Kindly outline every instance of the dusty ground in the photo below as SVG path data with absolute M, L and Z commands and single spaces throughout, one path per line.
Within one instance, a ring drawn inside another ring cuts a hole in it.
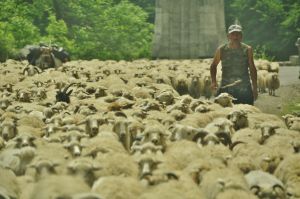
M 297 100 L 299 103 L 300 99 L 300 79 L 298 79 L 299 69 L 300 67 L 281 67 L 279 72 L 279 76 L 281 84 L 280 88 L 276 91 L 276 96 L 269 96 L 268 93 L 260 94 L 256 102 L 255 101 L 255 106 L 259 108 L 264 112 L 278 115 L 282 115 L 284 114 L 286 110 L 285 109 L 286 105 L 287 105 Z M 299 109 L 297 110 L 300 110 L 300 106 Z

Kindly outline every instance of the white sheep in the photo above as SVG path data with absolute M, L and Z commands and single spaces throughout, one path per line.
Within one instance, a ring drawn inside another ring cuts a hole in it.
M 16 175 L 11 171 L 0 166 L 0 198 L 6 199 L 13 198 L 19 198 L 21 193 L 21 188 L 18 183 Z
M 275 90 L 277 90 L 280 86 L 280 81 L 278 75 L 278 73 L 271 72 L 273 73 L 269 73 L 266 77 L 266 87 L 268 88 L 269 94 L 270 95 L 275 96 Z
M 268 173 L 264 172 L 260 170 L 254 170 L 256 171 L 252 171 L 245 175 L 248 185 L 250 189 L 254 194 L 260 198 L 272 198 L 285 199 L 286 197 L 286 191 L 284 186 L 282 182 L 274 176 Z
M 32 199 L 39 199 L 43 198 L 47 199 L 54 198 L 72 198 L 72 196 L 77 194 L 89 192 L 91 190 L 90 189 L 81 178 L 76 177 L 72 176 L 58 175 L 60 176 L 53 175 L 52 176 L 48 176 L 48 177 L 39 181 L 34 187 L 30 197 Z
M 102 198 L 117 199 L 137 199 L 145 190 L 145 189 L 141 183 L 135 178 L 131 177 L 119 176 L 105 176 L 107 177 L 102 177 L 95 181 L 93 185 L 91 190 L 93 193 L 97 193 L 104 197 Z
M 299 163 L 300 159 L 300 154 L 291 154 L 293 155 L 289 155 L 279 164 L 274 173 L 275 176 L 279 179 L 285 184 L 296 182 L 299 182 L 299 177 L 300 167 Z
M 265 93 L 266 91 L 266 77 L 268 73 L 268 71 L 264 70 L 258 70 L 257 73 L 257 83 L 258 91 L 261 93 Z

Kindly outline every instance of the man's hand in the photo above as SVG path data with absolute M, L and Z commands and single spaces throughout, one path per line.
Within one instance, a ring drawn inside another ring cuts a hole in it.
M 216 91 L 218 86 L 216 82 L 212 82 L 211 84 L 211 88 L 212 92 L 215 92 Z

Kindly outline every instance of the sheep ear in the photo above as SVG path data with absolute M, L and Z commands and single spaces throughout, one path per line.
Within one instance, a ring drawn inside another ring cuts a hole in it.
M 201 138 L 205 137 L 208 133 L 202 128 L 200 128 L 196 130 L 197 132 L 194 136 L 192 140 L 195 142 L 197 142 L 198 139 Z

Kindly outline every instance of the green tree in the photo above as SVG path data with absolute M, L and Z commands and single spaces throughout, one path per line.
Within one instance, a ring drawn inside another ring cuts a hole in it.
M 278 60 L 284 60 L 288 59 L 288 56 L 292 54 L 296 54 L 296 50 L 295 43 L 296 39 L 300 34 L 299 26 L 300 18 L 300 2 L 291 0 L 281 1 L 283 0 L 255 0 L 251 1 L 245 0 L 234 0 L 230 1 L 226 1 L 225 8 L 226 23 L 228 27 L 237 17 L 244 29 L 245 42 L 249 43 L 255 47 L 258 46 L 259 48 L 263 47 L 268 55 L 268 57 L 274 57 Z

